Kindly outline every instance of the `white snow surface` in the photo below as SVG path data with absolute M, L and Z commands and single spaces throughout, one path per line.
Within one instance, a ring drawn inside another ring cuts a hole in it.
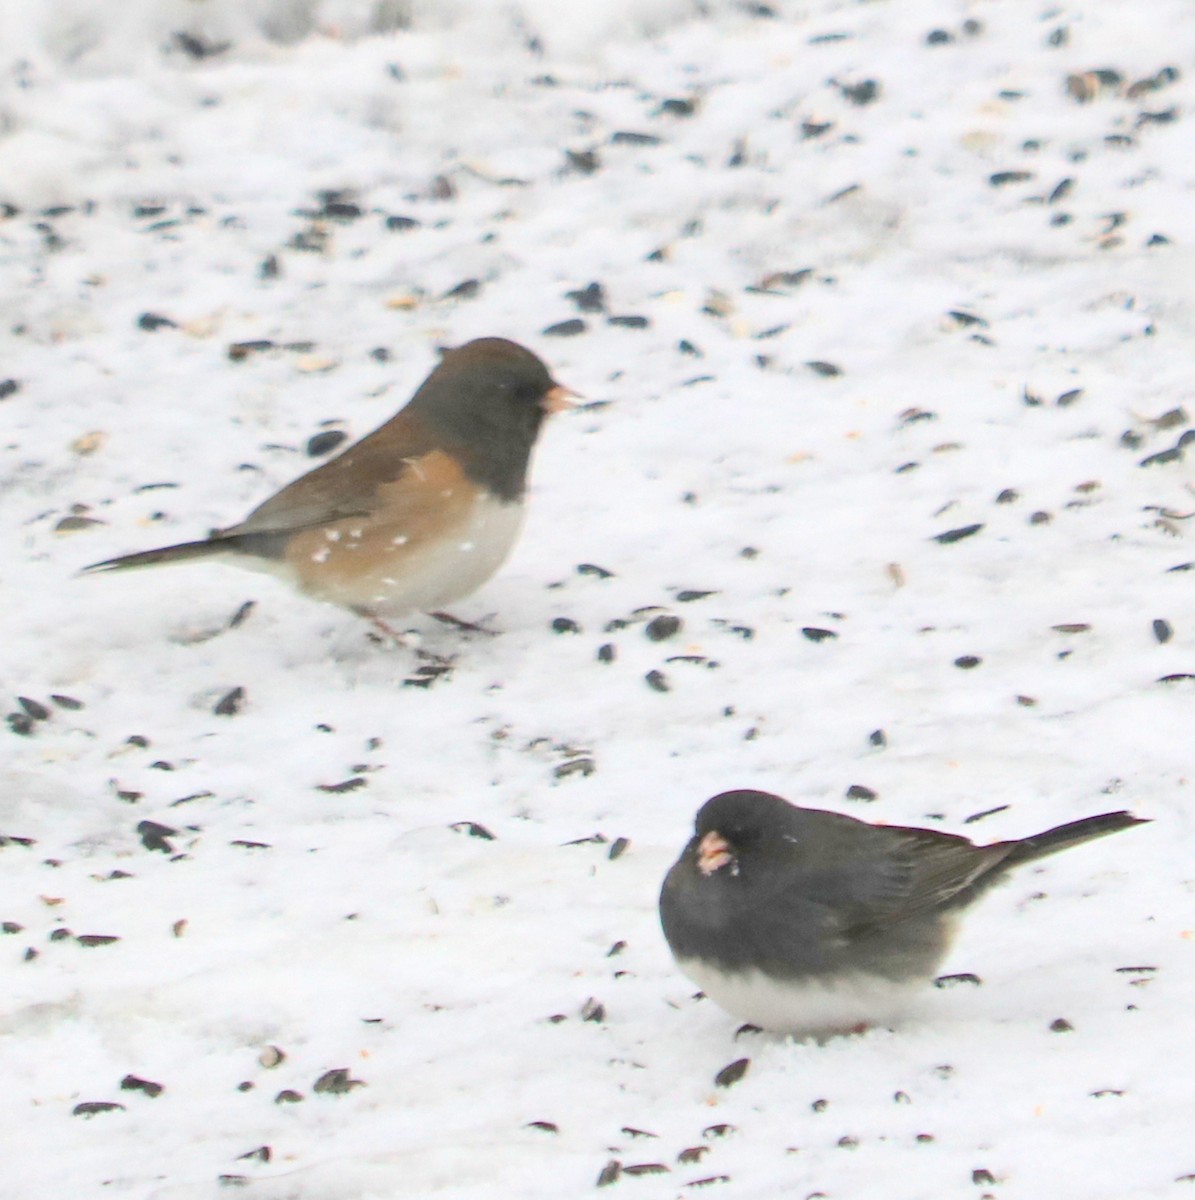
M 266 1200 L 435 1197 L 685 1196 L 1128 1200 L 1191 1195 L 1195 659 L 1190 422 L 1195 226 L 1195 10 L 1186 0 L 637 2 L 8 0 L 0 10 L 0 402 L 2 773 L 0 780 L 0 1196 L 196 1200 L 235 1189 Z M 1154 822 L 1029 867 L 969 914 L 945 970 L 983 980 L 928 990 L 901 1025 L 817 1045 L 743 1033 L 678 974 L 657 927 L 656 891 L 704 798 L 739 785 L 866 817 L 1004 839 L 1105 809 L 1129 808 Z M 423 652 L 452 661 L 438 677 L 415 649 L 376 644 L 358 618 L 222 564 L 79 579 L 84 564 L 228 525 L 312 464 L 307 439 L 329 427 L 359 437 L 398 409 L 446 346 L 485 334 L 523 341 L 590 404 L 552 420 L 537 451 L 526 530 L 507 568 L 456 612 L 501 630 L 489 638 L 414 619 Z M 583 313 L 566 293 L 601 283 L 607 310 Z M 644 636 L 657 610 L 684 620 L 669 641 Z M 714 1077 L 740 1057 L 750 1066 L 730 1087 Z

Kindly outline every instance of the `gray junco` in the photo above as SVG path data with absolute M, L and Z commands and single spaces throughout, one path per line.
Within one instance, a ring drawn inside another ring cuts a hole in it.
M 121 570 L 211 557 L 274 574 L 316 599 L 338 603 L 386 628 L 385 619 L 418 610 L 433 612 L 468 595 L 484 584 L 504 562 L 520 531 L 530 455 L 545 414 L 570 407 L 570 390 L 556 383 L 540 359 L 524 347 L 502 338 L 482 338 L 448 351 L 400 413 L 332 459 L 282 488 L 237 524 L 214 532 L 207 538 L 113 558 L 87 567 L 87 571 Z
M 833 812 L 798 807 L 773 794 L 745 790 L 722 793 L 707 801 L 696 815 L 696 832 L 664 880 L 660 898 L 662 928 L 678 967 L 727 1012 L 759 1027 L 777 1032 L 814 1035 L 848 1031 L 897 1016 L 915 989 L 932 979 L 946 951 L 957 916 L 1011 869 L 1085 841 L 1144 823 L 1124 810 L 1085 818 L 1025 838 L 978 846 L 963 837 L 921 828 L 875 825 Z

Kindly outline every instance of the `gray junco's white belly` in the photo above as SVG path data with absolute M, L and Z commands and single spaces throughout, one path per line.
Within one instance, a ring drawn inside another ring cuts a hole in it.
M 741 972 L 727 972 L 699 959 L 677 959 L 678 967 L 703 990 L 707 997 L 735 1017 L 768 1031 L 799 1036 L 824 1036 L 897 1020 L 908 1008 L 922 982 L 898 983 L 879 976 L 858 972 L 825 979 L 779 980 L 754 969 Z

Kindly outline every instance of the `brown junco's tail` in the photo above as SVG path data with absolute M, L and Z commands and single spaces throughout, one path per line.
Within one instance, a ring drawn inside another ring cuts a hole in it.
M 146 567 L 166 563 L 175 563 L 208 557 L 214 554 L 227 553 L 231 548 L 224 539 L 208 539 L 177 544 L 117 557 L 90 565 L 82 569 L 81 574 Z
M 1001 870 L 1046 856 L 1083 842 L 1123 830 L 1148 821 L 1124 810 L 1084 818 L 1055 827 L 1036 835 L 1014 841 L 1009 855 L 1000 864 Z

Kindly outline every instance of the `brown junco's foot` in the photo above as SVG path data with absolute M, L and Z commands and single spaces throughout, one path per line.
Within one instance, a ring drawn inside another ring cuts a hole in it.
M 439 610 L 476 591 L 497 571 L 512 549 L 522 523 L 527 474 L 532 451 L 546 414 L 571 406 L 569 390 L 556 383 L 541 360 L 525 347 L 501 338 L 480 338 L 448 352 L 399 414 L 331 460 L 295 480 L 253 510 L 243 522 L 215 532 L 208 538 L 109 559 L 85 570 L 106 571 L 217 557 L 234 564 L 275 574 L 312 597 L 349 607 L 394 637 L 387 621 L 411 612 Z
M 713 797 L 697 813 L 695 834 L 665 878 L 660 897 L 660 914 L 665 937 L 679 968 L 728 1013 L 768 1030 L 805 1036 L 849 1031 L 892 1019 L 916 990 L 932 979 L 946 951 L 956 917 L 1012 868 L 1144 821 L 1124 811 L 1083 818 L 1030 837 L 980 846 L 958 836 L 927 829 L 870 824 L 845 815 L 795 806 L 775 795 L 754 791 L 732 791 Z

